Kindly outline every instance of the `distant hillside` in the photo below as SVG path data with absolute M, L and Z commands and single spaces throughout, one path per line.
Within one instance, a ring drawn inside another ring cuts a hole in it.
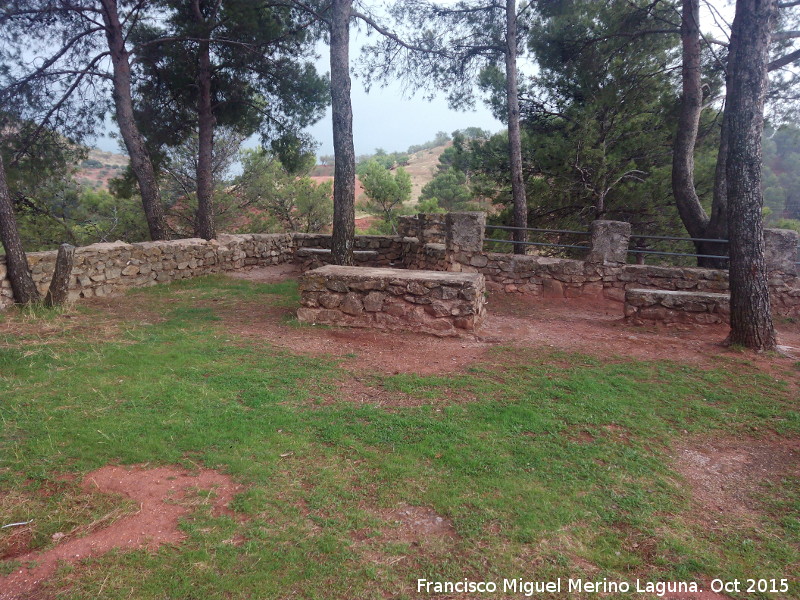
M 438 169 L 439 159 L 446 148 L 452 146 L 452 142 L 448 142 L 443 145 L 430 149 L 423 150 L 411 155 L 409 162 L 405 169 L 411 177 L 412 183 L 412 199 L 410 203 L 413 206 L 417 204 L 419 195 L 423 187 L 432 180 Z
M 430 149 L 425 149 L 409 155 L 409 163 L 403 167 L 410 175 L 412 182 L 411 206 L 416 205 L 421 190 L 427 183 L 431 181 L 436 173 L 439 162 L 439 158 L 446 148 L 450 147 L 453 143 L 448 141 L 444 144 Z M 334 173 L 334 165 L 316 165 L 311 173 L 312 179 L 318 182 L 332 180 Z M 363 199 L 363 188 L 357 182 L 356 203 Z
M 77 183 L 85 187 L 95 189 L 108 189 L 108 183 L 111 178 L 120 176 L 130 161 L 127 156 L 110 152 L 106 152 L 95 149 L 90 149 L 87 157 L 79 166 L 74 178 Z

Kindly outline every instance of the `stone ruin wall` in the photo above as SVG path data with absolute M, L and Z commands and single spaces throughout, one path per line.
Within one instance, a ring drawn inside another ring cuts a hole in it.
M 637 288 L 725 293 L 728 289 L 728 275 L 726 270 L 625 264 L 630 226 L 625 223 L 598 221 L 593 224 L 591 248 L 585 260 L 483 252 L 484 213 L 450 213 L 400 217 L 397 236 L 356 236 L 355 250 L 366 253 L 356 260 L 360 266 L 483 273 L 489 289 L 554 298 L 602 298 L 623 303 L 626 289 Z M 117 294 L 132 288 L 197 276 L 285 262 L 296 261 L 305 270 L 329 263 L 331 259 L 323 254 L 300 256 L 300 248 L 330 249 L 330 234 L 278 234 L 226 235 L 211 241 L 192 239 L 161 242 L 99 244 L 77 249 L 70 297 L 75 298 Z M 779 315 L 800 317 L 800 278 L 795 275 L 794 254 L 798 234 L 781 230 L 767 230 L 767 254 L 774 312 Z M 46 290 L 54 266 L 56 251 L 28 254 L 35 281 L 41 290 Z M 13 304 L 10 285 L 6 277 L 4 259 L 0 256 L 0 309 Z
M 630 264 L 625 264 L 622 250 L 627 248 L 627 240 L 619 239 L 618 253 L 593 255 L 591 250 L 585 261 L 534 256 L 479 252 L 471 255 L 468 263 L 459 265 L 464 270 L 474 269 L 486 275 L 488 289 L 501 289 L 508 293 L 522 293 L 551 298 L 600 297 L 624 304 L 626 289 L 645 289 L 718 293 L 727 293 L 729 289 L 727 270 L 686 267 L 672 267 Z M 796 233 L 783 230 L 767 230 L 767 261 L 773 313 L 783 316 L 800 316 L 800 278 L 796 274 L 795 255 L 798 237 Z
M 249 234 L 245 235 L 220 235 L 219 239 L 208 241 L 196 238 L 166 241 L 129 244 L 122 242 L 96 244 L 76 249 L 70 285 L 69 300 L 122 294 L 129 289 L 221 272 L 240 270 L 251 266 L 276 264 L 291 261 L 293 257 L 293 243 L 291 234 Z M 34 281 L 42 294 L 46 292 L 55 267 L 56 251 L 27 253 Z M 0 257 L 0 310 L 14 304 L 10 283 L 6 276 L 5 257 Z
M 354 241 L 355 259 L 357 263 L 373 267 L 404 268 L 403 259 L 406 253 L 402 238 L 398 236 L 388 236 L 358 235 Z M 296 251 L 302 248 L 330 250 L 332 239 L 331 234 L 312 234 L 298 233 L 293 235 L 295 261 L 301 266 L 304 271 L 326 264 L 330 264 L 330 255 L 324 255 L 313 254 L 301 257 Z M 374 252 L 378 255 L 374 258 L 364 259 L 359 258 L 359 252 Z
M 484 277 L 477 273 L 436 272 L 399 269 L 348 267 L 328 265 L 303 273 L 299 280 L 300 304 L 297 315 L 300 322 L 425 332 L 440 336 L 454 336 L 479 327 L 484 315 Z

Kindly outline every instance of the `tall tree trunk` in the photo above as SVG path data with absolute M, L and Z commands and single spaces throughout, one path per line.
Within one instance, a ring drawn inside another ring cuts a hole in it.
M 675 140 L 673 148 L 672 179 L 672 189 L 680 217 L 690 236 L 694 238 L 723 239 L 727 235 L 726 198 L 717 195 L 715 186 L 715 199 L 710 218 L 703 208 L 696 192 L 694 177 L 694 154 L 703 102 L 701 71 L 701 39 L 699 21 L 699 0 L 682 0 L 682 11 L 681 34 L 683 59 L 682 66 L 682 97 Z M 707 257 L 724 255 L 727 249 L 725 244 L 697 240 L 694 244 L 697 253 L 705 256 L 697 258 L 699 266 L 723 268 L 727 261 Z M 721 143 L 717 174 L 723 176 L 720 182 L 724 190 L 725 146 Z
M 696 192 L 694 181 L 694 153 L 702 107 L 701 60 L 701 45 L 699 23 L 699 0 L 683 0 L 681 32 L 683 59 L 682 66 L 682 93 L 680 110 L 673 150 L 672 175 L 672 188 L 679 214 L 690 236 L 698 238 L 704 237 L 709 218 L 702 206 Z
M 527 219 L 528 215 L 526 194 L 523 180 L 522 163 L 520 121 L 520 109 L 518 93 L 517 54 L 517 23 L 516 4 L 515 0 L 506 0 L 506 47 L 505 54 L 509 149 L 510 169 L 513 204 L 513 227 L 524 228 L 528 225 Z M 513 240 L 518 242 L 527 241 L 527 232 L 521 229 L 513 231 Z M 521 244 L 514 244 L 514 254 L 525 254 L 525 246 Z
M 40 295 L 31 275 L 26 255 L 24 251 L 18 230 L 11 199 L 7 184 L 3 160 L 0 155 L 0 238 L 6 253 L 6 266 L 15 301 L 20 304 L 30 304 L 40 300 Z
M 725 118 L 729 137 L 729 148 L 726 167 L 730 249 L 731 329 L 728 342 L 761 351 L 776 349 L 776 338 L 771 315 L 768 282 L 764 254 L 763 222 L 762 217 L 763 197 L 761 188 L 763 113 L 766 90 L 771 32 L 777 9 L 776 0 L 738 0 L 731 34 Z
M 158 184 L 152 163 L 143 138 L 135 121 L 132 100 L 130 63 L 117 7 L 117 0 L 101 0 L 103 18 L 113 69 L 113 96 L 115 107 L 115 115 L 120 132 L 130 158 L 131 169 L 137 180 L 150 235 L 152 240 L 160 240 L 167 239 L 168 235 Z
M 199 92 L 197 109 L 198 113 L 198 157 L 196 174 L 198 206 L 195 221 L 195 236 L 208 240 L 216 238 L 213 213 L 213 140 L 215 119 L 212 108 L 210 44 L 207 40 L 199 42 L 199 58 L 197 82 Z M 199 0 L 193 0 L 193 10 L 196 22 L 201 29 L 205 22 L 200 6 Z M 205 31 L 204 35 L 208 37 L 209 33 Z
M 332 0 L 330 11 L 330 49 L 332 118 L 335 161 L 334 182 L 334 206 L 332 248 L 332 260 L 334 264 L 345 265 L 353 265 L 353 250 L 355 231 L 355 210 L 354 206 L 355 192 L 355 158 L 353 140 L 353 123 L 351 99 L 351 84 L 349 72 L 349 23 L 352 13 L 352 0 Z

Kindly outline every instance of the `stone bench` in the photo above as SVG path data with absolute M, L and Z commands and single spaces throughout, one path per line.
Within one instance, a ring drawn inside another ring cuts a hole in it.
M 299 281 L 301 306 L 296 313 L 300 322 L 398 330 L 413 330 L 443 336 L 451 336 L 474 330 L 483 321 L 485 280 L 482 274 L 326 265 L 303 274 Z
M 728 322 L 730 311 L 728 294 L 691 291 L 677 291 L 633 288 L 625 290 L 625 299 L 624 310 L 626 318 L 635 323 L 649 321 L 653 322 L 711 324 Z
M 329 263 L 331 259 L 331 250 L 326 248 L 315 248 L 301 247 L 296 250 L 296 257 L 302 266 L 304 270 L 314 269 Z M 377 260 L 379 255 L 377 251 L 373 250 L 354 250 L 353 257 L 355 262 L 363 263 Z

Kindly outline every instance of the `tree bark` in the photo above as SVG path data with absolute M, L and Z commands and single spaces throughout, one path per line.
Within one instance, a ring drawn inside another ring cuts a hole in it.
M 673 150 L 672 177 L 672 188 L 680 218 L 692 238 L 724 239 L 727 234 L 726 199 L 724 195 L 725 181 L 726 135 L 722 137 L 718 159 L 714 201 L 710 218 L 703 208 L 697 194 L 694 179 L 694 154 L 703 102 L 701 71 L 701 36 L 699 22 L 699 0 L 682 0 L 681 38 L 682 42 L 682 95 L 676 135 Z M 728 262 L 724 259 L 715 259 L 708 256 L 724 256 L 727 250 L 725 243 L 695 241 L 696 253 L 707 256 L 698 258 L 698 266 L 724 268 Z
M 209 240 L 216 238 L 213 213 L 213 141 L 215 118 L 212 108 L 210 44 L 207 40 L 199 42 L 198 74 L 197 78 L 198 92 L 198 158 L 196 175 L 198 204 L 195 221 L 195 236 Z M 193 10 L 196 23 L 201 27 L 206 23 L 200 7 L 199 0 L 193 0 Z M 206 32 L 206 38 L 210 35 Z
M 738 0 L 731 34 L 725 117 L 729 138 L 729 148 L 726 165 L 727 199 L 729 217 L 731 310 L 729 343 L 761 351 L 775 349 L 777 344 L 770 308 L 770 299 L 764 252 L 763 222 L 762 217 L 763 197 L 761 188 L 763 113 L 766 90 L 771 32 L 777 9 L 776 0 Z
M 32 277 L 19 234 L 10 194 L 8 189 L 2 156 L 0 156 L 0 240 L 5 248 L 7 273 L 13 292 L 15 301 L 20 304 L 31 304 L 40 300 L 40 295 Z
M 699 0 L 683 0 L 682 7 L 681 35 L 683 56 L 682 69 L 682 95 L 676 135 L 673 150 L 672 177 L 672 188 L 679 214 L 690 236 L 698 238 L 705 237 L 705 231 L 709 218 L 700 203 L 694 184 L 694 153 L 702 107 L 701 58 L 701 45 L 699 23 Z
M 352 13 L 352 0 L 332 0 L 330 11 L 330 47 L 332 119 L 335 160 L 334 175 L 334 206 L 332 248 L 332 263 L 342 265 L 352 265 L 355 230 L 355 210 L 354 206 L 355 192 L 355 159 L 352 126 L 351 86 L 349 70 L 349 23 Z
M 122 138 L 130 158 L 131 169 L 137 180 L 150 235 L 152 240 L 167 240 L 168 233 L 158 184 L 153 166 L 143 138 L 134 119 L 131 85 L 131 74 L 129 54 L 125 46 L 125 40 L 117 9 L 117 0 L 101 0 L 103 18 L 113 71 L 113 98 L 115 106 L 115 114 Z
M 508 116 L 509 157 L 513 205 L 513 227 L 524 228 L 528 226 L 528 214 L 526 194 L 523 178 L 522 164 L 520 120 L 520 109 L 518 91 L 517 58 L 517 25 L 516 4 L 515 0 L 506 0 L 506 43 L 505 56 L 506 78 L 506 89 Z M 527 240 L 527 232 L 522 229 L 513 230 L 513 241 L 522 242 Z M 525 244 L 514 244 L 514 254 L 525 254 Z
M 50 307 L 58 306 L 63 304 L 67 301 L 70 279 L 74 261 L 75 247 L 69 244 L 62 244 L 58 250 L 54 272 L 44 302 L 45 306 Z

